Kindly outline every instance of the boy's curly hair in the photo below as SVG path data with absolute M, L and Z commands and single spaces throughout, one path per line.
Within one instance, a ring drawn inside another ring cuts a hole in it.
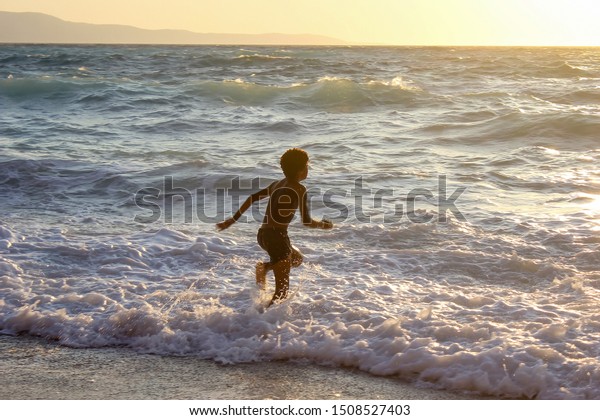
M 282 156 L 280 160 L 280 164 L 283 172 L 286 178 L 291 178 L 295 177 L 298 172 L 304 169 L 305 166 L 309 160 L 309 157 L 307 152 L 299 148 L 293 148 L 286 151 Z

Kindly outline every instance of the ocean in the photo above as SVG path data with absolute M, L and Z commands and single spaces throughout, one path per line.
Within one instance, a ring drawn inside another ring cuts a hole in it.
M 600 48 L 587 48 L 125 46 L 0 45 L 0 334 L 39 336 L 74 348 L 127 347 L 139 354 L 188 356 L 230 364 L 294 361 L 340 368 L 356 368 L 376 376 L 395 377 L 434 388 L 502 398 L 599 399 L 600 391 Z M 265 202 L 256 206 L 227 231 L 217 232 L 215 223 L 230 215 L 247 195 L 281 177 L 279 156 L 293 146 L 310 153 L 309 193 L 313 218 L 333 220 L 333 230 L 311 230 L 294 221 L 288 233 L 305 257 L 304 265 L 291 273 L 289 300 L 265 310 L 274 286 L 270 276 L 268 292 L 258 291 L 254 279 L 254 264 L 267 256 L 255 242 Z

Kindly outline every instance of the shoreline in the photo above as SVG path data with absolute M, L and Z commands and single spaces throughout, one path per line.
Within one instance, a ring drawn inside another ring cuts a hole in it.
M 224 365 L 190 356 L 168 356 L 141 354 L 122 348 L 79 349 L 62 346 L 37 337 L 0 335 L 0 368 L 3 373 L 0 383 L 0 399 L 5 400 L 293 400 L 453 400 L 482 399 L 482 396 L 426 388 L 395 378 L 379 377 L 353 369 L 325 367 L 297 362 L 280 361 L 233 365 Z

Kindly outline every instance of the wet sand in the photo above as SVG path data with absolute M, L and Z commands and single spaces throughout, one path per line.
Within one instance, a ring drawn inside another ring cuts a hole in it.
M 42 339 L 24 336 L 0 336 L 0 399 L 7 400 L 207 400 L 337 400 L 426 400 L 481 399 L 475 395 L 454 393 L 426 388 L 394 378 L 377 377 L 357 370 L 323 367 L 295 362 L 270 362 L 235 365 L 221 365 L 214 362 L 196 358 L 139 354 L 123 348 L 85 349 L 68 348 Z

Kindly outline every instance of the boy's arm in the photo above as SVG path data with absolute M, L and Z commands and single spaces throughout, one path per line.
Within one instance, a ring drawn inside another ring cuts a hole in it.
M 227 219 L 222 222 L 216 224 L 217 229 L 221 231 L 229 227 L 238 220 L 245 211 L 256 201 L 260 200 L 269 196 L 271 187 L 273 184 L 270 185 L 270 186 L 253 194 L 248 197 L 232 217 Z
M 327 220 L 317 221 L 311 218 L 310 212 L 308 204 L 308 195 L 305 187 L 302 187 L 301 193 L 300 208 L 300 213 L 302 222 L 304 226 L 312 228 L 330 229 L 333 228 L 332 222 Z

